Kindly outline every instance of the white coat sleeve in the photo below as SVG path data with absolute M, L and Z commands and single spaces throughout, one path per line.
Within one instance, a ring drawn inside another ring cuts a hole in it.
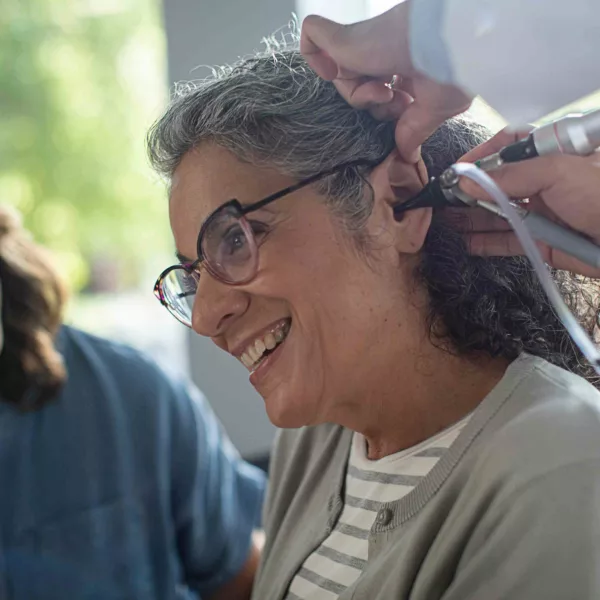
M 480 95 L 512 125 L 517 126 L 532 122 L 599 89 L 600 83 L 600 1 L 594 0 L 412 0 L 410 20 L 410 45 L 413 62 L 420 71 L 444 83 L 453 83 L 474 94 Z

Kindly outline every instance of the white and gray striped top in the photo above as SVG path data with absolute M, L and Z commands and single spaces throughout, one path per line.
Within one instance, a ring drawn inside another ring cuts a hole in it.
M 316 551 L 309 556 L 292 581 L 286 600 L 335 600 L 347 588 L 355 583 L 367 565 L 368 559 L 368 537 L 382 504 L 398 500 L 409 493 L 431 470 L 443 454 L 452 444 L 468 421 L 467 417 L 449 428 L 411 448 L 375 461 L 369 460 L 366 455 L 366 444 L 363 435 L 354 434 L 346 476 L 344 507 L 336 526 Z

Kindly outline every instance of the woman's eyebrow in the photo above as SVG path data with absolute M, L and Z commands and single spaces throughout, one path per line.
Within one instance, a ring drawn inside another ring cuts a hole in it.
M 189 258 L 182 254 L 178 251 L 177 252 L 176 250 L 175 255 L 180 264 L 187 264 L 195 262 L 194 261 L 194 259 Z

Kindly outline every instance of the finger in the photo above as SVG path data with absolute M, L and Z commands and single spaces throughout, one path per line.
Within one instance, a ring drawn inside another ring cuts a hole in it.
M 507 221 L 488 211 L 480 208 L 453 208 L 445 210 L 444 215 L 447 221 L 456 229 L 464 233 L 480 233 L 503 232 L 513 231 L 510 225 Z
M 359 109 L 365 109 L 375 105 L 380 105 L 387 104 L 393 101 L 394 97 L 394 92 L 390 89 L 381 81 L 365 77 L 359 77 L 352 79 L 335 79 L 334 84 L 341 96 L 353 107 Z
M 343 25 L 322 17 L 312 15 L 305 18 L 302 25 L 300 51 L 310 63 L 313 56 L 323 53 L 337 64 L 371 76 L 384 76 L 389 73 L 399 72 L 405 74 L 412 70 L 407 38 L 405 31 L 408 21 L 408 7 L 402 3 L 387 12 L 372 18 L 349 25 Z M 328 79 L 332 79 L 331 73 L 328 73 Z
M 513 231 L 507 231 L 505 232 L 498 232 L 476 233 L 466 234 L 465 239 L 467 240 L 470 253 L 482 256 L 490 257 L 505 256 L 519 256 L 524 254 L 522 247 Z
M 491 138 L 465 154 L 458 162 L 473 162 L 480 159 L 498 152 L 506 146 L 522 139 L 528 136 L 533 127 L 525 128 L 515 131 L 511 131 L 507 128 L 499 132 Z
M 540 157 L 520 162 L 507 164 L 496 170 L 487 173 L 509 197 L 522 199 L 541 194 L 556 184 L 558 178 L 564 175 L 570 167 L 577 169 L 579 157 L 564 155 L 556 155 L 552 156 Z M 464 176 L 461 180 L 460 186 L 466 193 L 482 199 L 489 199 L 488 195 L 484 193 L 479 186 Z
M 525 254 L 521 245 L 515 234 L 511 232 L 496 232 L 492 233 L 480 233 L 466 234 L 465 238 L 471 254 L 489 257 L 514 256 L 520 256 Z M 592 267 L 580 261 L 565 253 L 538 242 L 537 245 L 544 261 L 549 265 L 557 269 L 566 270 L 586 276 L 596 278 L 600 277 L 600 269 Z
M 336 62 L 324 52 L 320 51 L 306 56 L 306 60 L 310 67 L 323 79 L 327 81 L 331 81 L 335 79 L 338 69 Z
M 300 50 L 310 67 L 322 78 L 328 80 L 332 80 L 337 76 L 338 70 L 338 66 L 335 60 L 330 54 L 330 49 L 336 45 L 334 39 L 342 37 L 343 26 L 328 19 L 315 15 L 310 15 L 304 19 L 301 31 L 300 46 Z
M 372 106 L 369 110 L 373 117 L 382 121 L 396 121 L 412 102 L 412 98 L 403 92 L 394 91 L 393 98 L 390 102 L 383 104 L 379 104 Z

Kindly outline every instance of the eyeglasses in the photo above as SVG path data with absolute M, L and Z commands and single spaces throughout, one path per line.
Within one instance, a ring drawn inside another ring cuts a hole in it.
M 206 270 L 214 279 L 229 285 L 239 285 L 250 282 L 256 275 L 258 268 L 258 245 L 264 234 L 265 225 L 247 220 L 246 215 L 319 180 L 349 168 L 364 167 L 374 167 L 382 161 L 361 160 L 343 164 L 304 179 L 255 203 L 243 206 L 238 200 L 233 199 L 221 205 L 206 219 L 201 228 L 197 240 L 197 259 L 192 262 L 173 265 L 162 272 L 155 283 L 154 294 L 173 316 L 186 326 L 191 327 L 193 304 L 202 270 Z

